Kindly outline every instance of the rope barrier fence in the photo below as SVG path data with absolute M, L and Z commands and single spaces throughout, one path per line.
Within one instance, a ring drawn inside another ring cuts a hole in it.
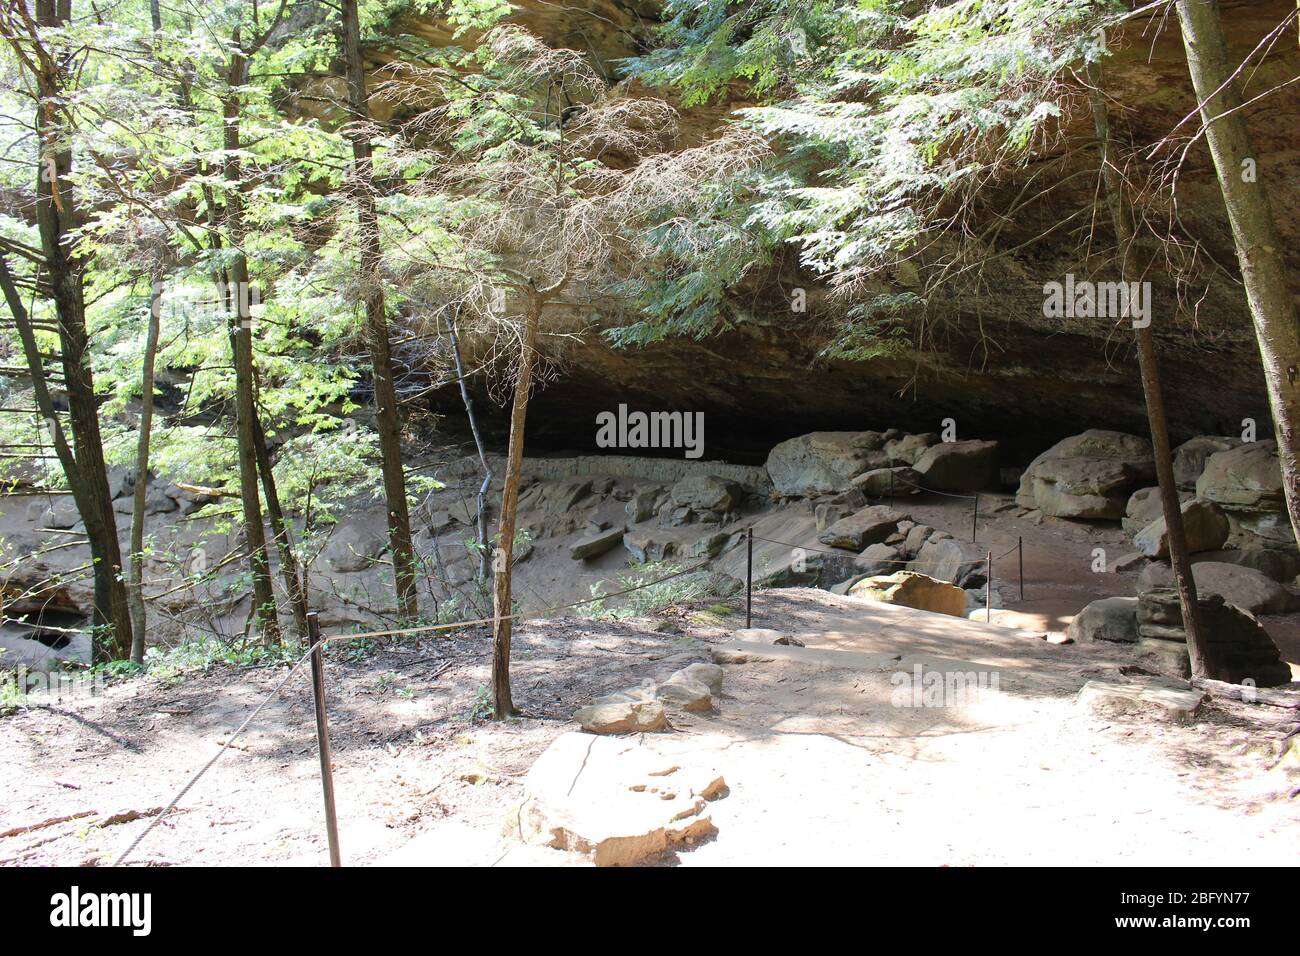
M 224 742 L 220 748 L 184 785 L 164 808 L 115 860 L 113 866 L 122 865 L 126 860 L 224 754 L 268 704 L 277 698 L 303 664 L 311 660 L 313 672 L 313 696 L 315 701 L 318 742 L 321 756 L 322 784 L 325 795 L 332 866 L 340 866 L 336 827 L 334 820 L 332 772 L 329 765 L 328 725 L 325 718 L 322 649 L 329 643 L 437 632 L 496 623 L 497 617 L 490 617 L 401 629 L 321 636 L 315 611 L 308 614 L 310 638 L 308 650 L 293 663 L 283 678 Z M 561 605 L 555 605 L 528 613 L 518 612 L 501 616 L 501 620 L 522 622 L 547 618 L 558 612 L 605 601 L 650 588 L 703 569 L 710 563 L 706 560 L 651 581 L 625 588 L 619 591 Z
M 972 542 L 976 541 L 979 510 L 979 501 L 980 495 L 976 493 L 970 494 L 947 492 L 927 487 L 896 475 L 897 466 L 889 466 L 889 487 L 887 499 L 892 505 L 895 495 L 895 481 L 901 483 L 922 492 L 938 495 L 955 499 L 969 500 L 973 501 L 972 522 Z
M 707 568 L 711 562 L 707 559 L 651 581 L 642 582 L 611 593 L 532 611 L 405 628 L 399 628 L 321 636 L 316 611 L 308 614 L 309 648 L 292 663 L 284 676 L 226 739 L 216 753 L 195 772 L 164 807 L 114 861 L 113 866 L 122 865 L 222 757 L 269 704 L 273 702 L 308 661 L 312 663 L 312 686 L 330 852 L 331 866 L 341 866 L 335 814 L 327 716 L 325 706 L 322 650 L 327 644 L 435 633 L 493 624 L 498 620 L 521 622 L 544 619 L 565 611 L 603 602 L 647 589 Z M 753 542 L 757 540 L 804 551 L 845 557 L 847 552 L 796 544 L 753 534 L 752 526 L 744 530 L 747 551 L 746 570 L 746 627 L 752 626 Z M 993 562 L 1020 551 L 1021 596 L 1023 600 L 1023 541 L 1019 539 L 1017 545 L 999 555 L 986 554 L 986 612 L 990 614 Z M 905 565 L 915 563 L 900 559 L 886 559 L 880 563 Z M 977 495 L 949 495 L 954 497 L 979 499 Z

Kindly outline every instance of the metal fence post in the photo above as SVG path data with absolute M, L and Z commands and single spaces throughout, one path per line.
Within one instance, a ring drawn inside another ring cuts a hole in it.
M 752 526 L 747 529 L 746 543 L 747 543 L 746 591 L 746 628 L 752 628 L 752 578 L 753 556 L 753 530 Z
M 1019 578 L 1019 584 L 1020 600 L 1024 601 L 1024 572 L 1023 549 L 1023 538 L 1021 535 L 1018 539 Z
M 991 621 L 991 605 L 993 588 L 992 554 L 990 550 L 987 555 L 986 596 L 986 623 Z
M 330 860 L 331 867 L 341 867 L 331 761 L 331 750 L 325 701 L 322 644 L 317 612 L 312 611 L 307 614 L 308 635 L 311 646 L 311 669 L 316 727 L 325 810 Z

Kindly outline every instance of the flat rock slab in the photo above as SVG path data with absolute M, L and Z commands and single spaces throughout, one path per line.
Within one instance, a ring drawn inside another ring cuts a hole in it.
M 1104 716 L 1159 716 L 1180 721 L 1190 721 L 1197 713 L 1205 697 L 1203 691 L 1153 684 L 1122 684 L 1089 680 L 1080 690 L 1078 699 L 1081 704 Z
M 651 862 L 674 849 L 687 847 L 717 833 L 707 809 L 709 803 L 726 795 L 728 789 L 721 773 L 712 766 L 689 762 L 680 755 L 667 756 L 643 741 L 621 740 L 570 732 L 556 739 L 538 759 L 525 779 L 526 798 L 519 811 L 519 831 L 526 843 L 583 854 L 598 866 L 629 866 Z
M 588 560 L 601 556 L 622 543 L 624 535 L 624 528 L 617 527 L 582 538 L 570 545 L 570 557 L 575 560 Z

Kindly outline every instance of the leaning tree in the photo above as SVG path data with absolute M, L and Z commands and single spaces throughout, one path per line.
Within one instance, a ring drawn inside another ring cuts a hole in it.
M 494 714 L 499 720 L 515 713 L 509 674 L 513 615 L 511 568 L 518 525 L 518 500 L 530 393 L 536 383 L 539 360 L 556 344 L 584 329 L 583 308 L 618 294 L 618 280 L 647 264 L 635 227 L 649 208 L 670 203 L 666 197 L 706 178 L 705 167 L 743 163 L 752 155 L 753 139 L 739 135 L 729 147 L 675 152 L 676 111 L 660 99 L 626 96 L 610 88 L 581 52 L 551 48 L 522 28 L 501 25 L 486 33 L 475 53 L 479 72 L 411 66 L 396 67 L 385 93 L 423 108 L 401 131 L 408 148 L 398 161 L 413 173 L 412 193 L 432 205 L 423 231 L 406 222 L 394 254 L 409 270 L 434 273 L 459 316 L 458 332 L 496 352 L 510 390 L 510 429 L 493 563 L 494 646 L 493 667 Z
M 131 620 L 123 577 L 123 563 L 107 475 L 92 360 L 85 285 L 88 263 L 79 250 L 85 215 L 74 174 L 75 105 L 78 95 L 83 49 L 73 32 L 71 4 L 65 0 L 37 0 L 36 4 L 10 3 L 0 8 L 0 32 L 29 81 L 36 106 L 35 129 L 39 151 L 32 173 L 36 181 L 35 210 L 42 249 L 36 262 L 57 318 L 58 361 L 68 406 L 68 436 L 51 397 L 44 355 L 39 350 L 33 323 L 8 264 L 0 260 L 0 283 L 22 341 L 40 413 L 50 426 L 57 455 L 85 527 L 90 549 L 94 583 L 95 652 L 98 657 L 127 658 L 132 646 Z

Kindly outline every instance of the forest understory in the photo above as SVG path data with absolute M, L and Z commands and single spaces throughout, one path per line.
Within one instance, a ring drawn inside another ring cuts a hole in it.
M 1300 148 L 1300 6 L 1285 0 L 643 0 L 233 0 L 212 6 L 156 0 L 0 0 L 0 865 L 38 866 L 370 864 L 433 865 L 1281 865 L 1293 861 L 1300 793 Z

